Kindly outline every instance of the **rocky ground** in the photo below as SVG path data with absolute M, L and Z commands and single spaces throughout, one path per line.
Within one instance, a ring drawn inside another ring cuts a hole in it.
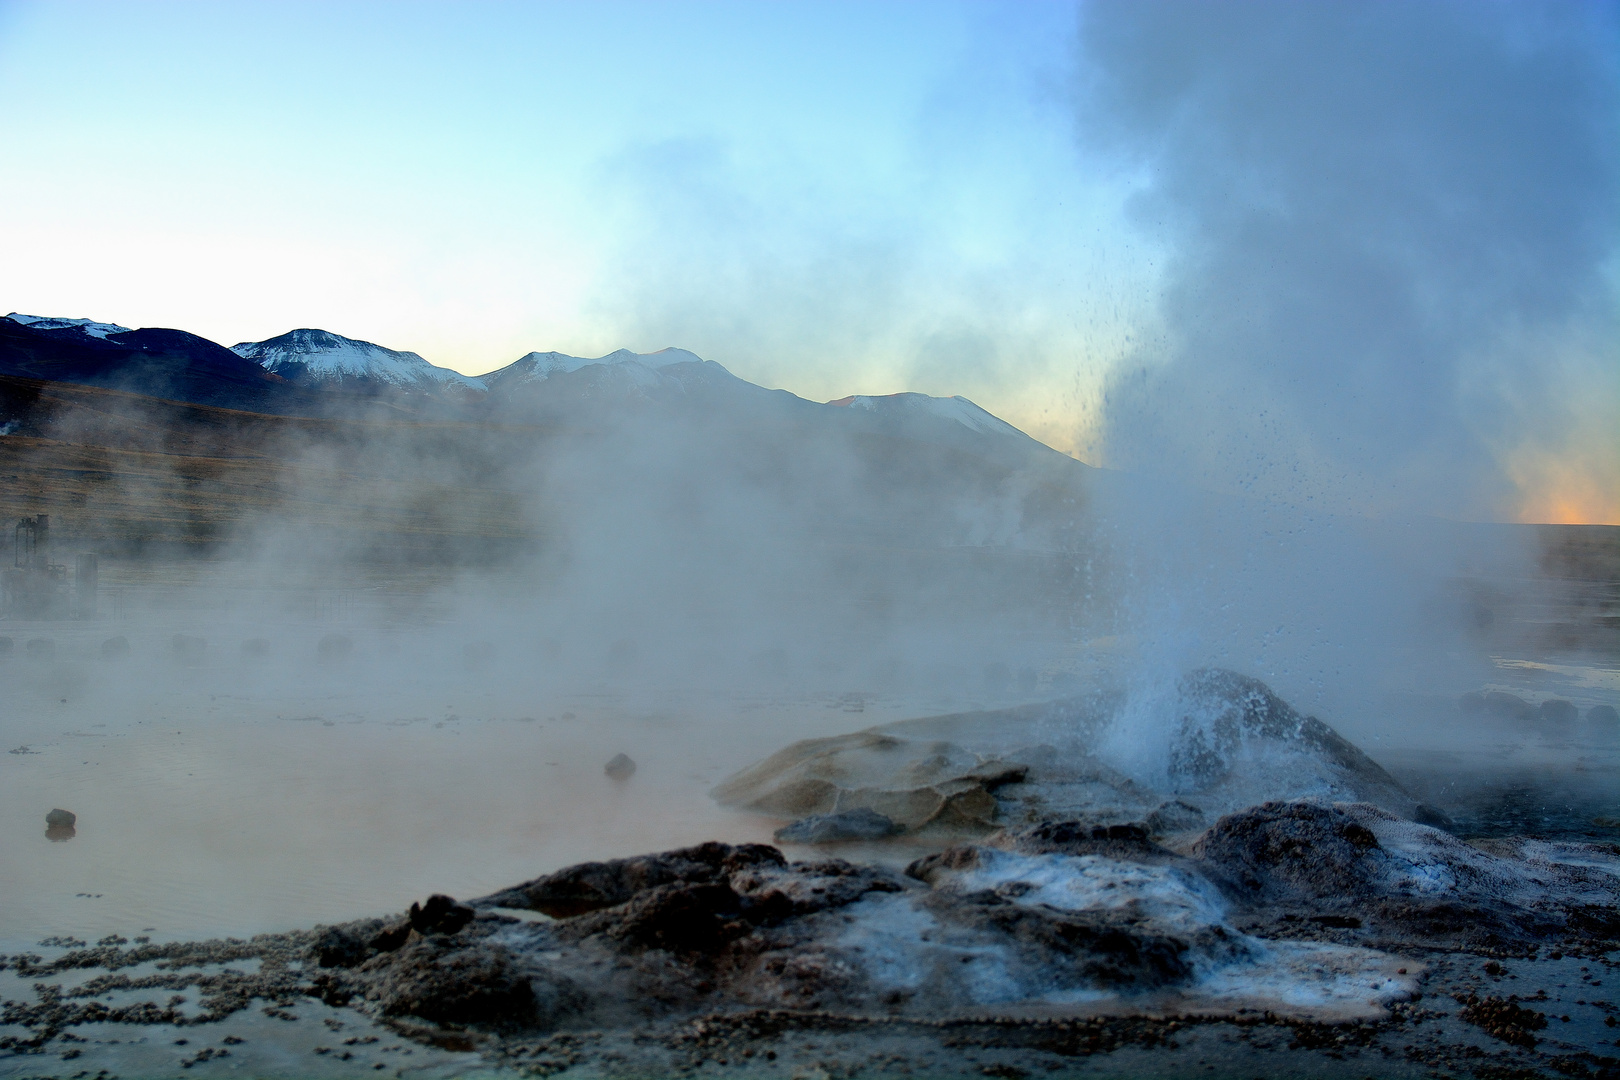
M 859 846 L 825 846 L 798 862 L 769 845 L 718 843 L 571 867 L 465 903 L 438 894 L 398 915 L 237 942 L 43 941 L 38 952 L 0 958 L 0 1076 L 316 1075 L 645 1077 L 725 1074 L 815 1078 L 870 1076 L 1619 1077 L 1620 845 L 1534 838 L 1462 839 L 1326 724 L 1296 715 L 1260 684 L 1217 673 L 1190 681 L 1188 713 L 1170 726 L 1169 788 L 1155 791 L 1100 760 L 1101 725 L 1087 747 L 989 754 L 966 743 L 983 719 L 954 717 L 790 749 L 721 786 L 730 798 L 784 799 L 813 814 L 788 833 L 829 839 L 848 827 Z M 1230 807 L 1265 760 L 1287 764 L 1269 774 L 1289 797 Z M 1112 792 L 1096 814 L 1060 813 L 1082 788 Z

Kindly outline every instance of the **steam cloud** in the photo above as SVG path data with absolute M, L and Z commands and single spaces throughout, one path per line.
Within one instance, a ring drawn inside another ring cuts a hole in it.
M 1620 88 L 1616 7 L 1597 3 L 1100 2 L 1082 9 L 1082 138 L 1147 178 L 1132 214 L 1170 250 L 1159 332 L 1113 373 L 1107 395 L 1105 453 L 1111 465 L 1164 471 L 1204 485 L 1354 512 L 1436 512 L 1453 517 L 1511 517 L 1533 495 L 1520 487 L 1550 479 L 1522 465 L 1537 454 L 1574 456 L 1590 487 L 1620 476 L 1612 433 L 1620 419 L 1620 331 L 1614 271 L 1620 224 Z

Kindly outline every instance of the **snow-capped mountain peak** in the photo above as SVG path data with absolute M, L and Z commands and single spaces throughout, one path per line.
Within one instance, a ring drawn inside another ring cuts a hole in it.
M 38 330 L 57 330 L 77 328 L 89 335 L 104 340 L 108 335 L 130 332 L 131 328 L 118 325 L 98 322 L 85 318 L 62 318 L 34 316 L 13 312 L 5 317 L 16 323 Z
M 962 396 L 944 398 L 911 392 L 904 392 L 888 395 L 852 395 L 829 402 L 830 405 L 873 412 L 883 416 L 896 418 L 909 414 L 930 416 L 954 422 L 976 432 L 991 434 L 1007 434 L 1028 438 L 1026 434 Z
M 531 352 L 509 365 L 481 377 L 483 385 L 492 390 L 510 388 L 532 382 L 545 380 L 555 375 L 574 372 L 590 366 L 633 364 L 645 369 L 652 370 L 680 363 L 704 363 L 702 358 L 684 349 L 669 347 L 650 353 L 636 353 L 624 348 L 598 358 L 585 358 L 557 352 Z
M 269 371 L 296 382 L 312 384 L 355 381 L 383 383 L 417 389 L 432 389 L 452 385 L 475 389 L 483 388 L 480 381 L 430 363 L 417 353 L 398 351 L 318 329 L 302 328 L 261 342 L 244 342 L 231 347 L 236 354 L 259 363 Z

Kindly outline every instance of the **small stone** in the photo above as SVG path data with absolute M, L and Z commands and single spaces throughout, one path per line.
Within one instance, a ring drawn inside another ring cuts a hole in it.
M 604 771 L 607 776 L 616 781 L 626 781 L 635 773 L 637 767 L 634 761 L 627 755 L 623 753 L 618 753 L 606 764 Z
M 1600 724 L 1612 727 L 1620 725 L 1620 714 L 1613 705 L 1602 704 L 1590 708 L 1586 715 L 1586 722 L 1594 724 Z
M 47 815 L 46 824 L 51 827 L 73 827 L 76 823 L 76 815 L 69 811 L 57 808 L 50 811 Z

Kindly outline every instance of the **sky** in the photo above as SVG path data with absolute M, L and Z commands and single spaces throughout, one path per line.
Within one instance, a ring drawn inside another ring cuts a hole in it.
M 968 397 L 1053 446 L 1097 464 L 1170 474 L 1210 488 L 1373 515 L 1432 513 L 1469 520 L 1620 521 L 1620 119 L 1614 3 L 1043 3 L 0 3 L 0 106 L 10 122 L 0 170 L 0 308 L 189 330 L 229 345 L 309 325 L 408 351 L 473 375 L 537 349 L 588 355 L 680 345 L 752 381 L 820 400 L 907 390 Z

